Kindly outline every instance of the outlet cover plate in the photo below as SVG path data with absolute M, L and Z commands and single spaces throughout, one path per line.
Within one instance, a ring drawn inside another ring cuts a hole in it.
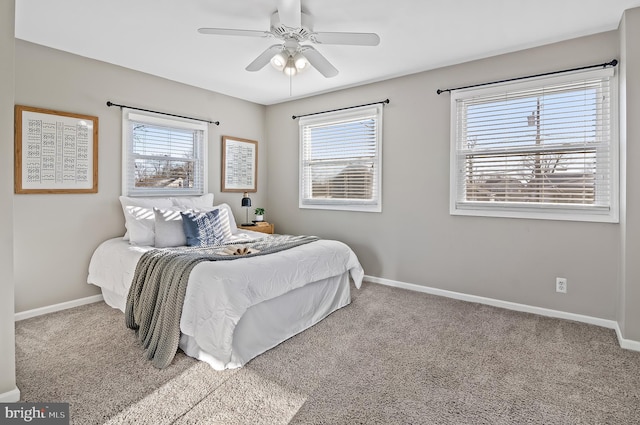
M 557 277 L 556 280 L 556 292 L 563 293 L 567 293 L 567 279 L 565 278 Z

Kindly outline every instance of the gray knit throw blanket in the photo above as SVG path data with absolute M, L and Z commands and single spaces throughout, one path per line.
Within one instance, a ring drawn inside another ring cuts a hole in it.
M 147 357 L 154 366 L 161 369 L 169 365 L 177 352 L 180 336 L 180 322 L 189 274 L 196 265 L 203 261 L 226 261 L 274 253 L 318 240 L 315 236 L 274 235 L 265 238 L 247 242 L 226 244 L 207 247 L 184 247 L 156 249 L 144 253 L 137 265 L 127 299 L 125 317 L 127 327 L 136 330 L 136 334 L 146 351 Z

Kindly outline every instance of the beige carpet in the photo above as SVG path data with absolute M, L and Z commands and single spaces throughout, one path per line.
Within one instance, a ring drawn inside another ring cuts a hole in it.
M 640 424 L 640 353 L 619 349 L 614 331 L 590 325 L 532 315 L 366 283 L 361 290 L 352 290 L 353 302 L 315 326 L 251 361 L 246 367 L 219 373 L 179 352 L 171 366 L 159 371 L 145 360 L 132 332 L 124 327 L 124 315 L 100 302 L 16 323 L 17 381 L 24 401 L 69 402 L 73 424 L 517 424 Z

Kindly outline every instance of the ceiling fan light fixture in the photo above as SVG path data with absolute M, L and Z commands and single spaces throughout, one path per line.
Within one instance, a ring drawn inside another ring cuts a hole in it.
M 288 61 L 288 57 L 284 52 L 283 50 L 272 57 L 271 61 L 270 61 L 273 67 L 280 71 L 283 71 Z
M 293 56 L 293 59 L 295 66 L 298 71 L 301 71 L 307 67 L 308 63 L 307 59 L 306 59 L 302 53 L 298 52 Z
M 288 76 L 294 76 L 298 73 L 298 69 L 296 67 L 294 59 L 290 56 L 283 70 L 284 73 Z

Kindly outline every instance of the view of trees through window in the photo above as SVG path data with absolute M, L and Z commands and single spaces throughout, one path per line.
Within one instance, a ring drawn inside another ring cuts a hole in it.
M 170 128 L 137 123 L 133 123 L 133 149 L 135 173 L 135 187 L 155 187 L 194 188 L 194 181 L 196 150 L 196 142 L 200 132 L 194 130 Z

